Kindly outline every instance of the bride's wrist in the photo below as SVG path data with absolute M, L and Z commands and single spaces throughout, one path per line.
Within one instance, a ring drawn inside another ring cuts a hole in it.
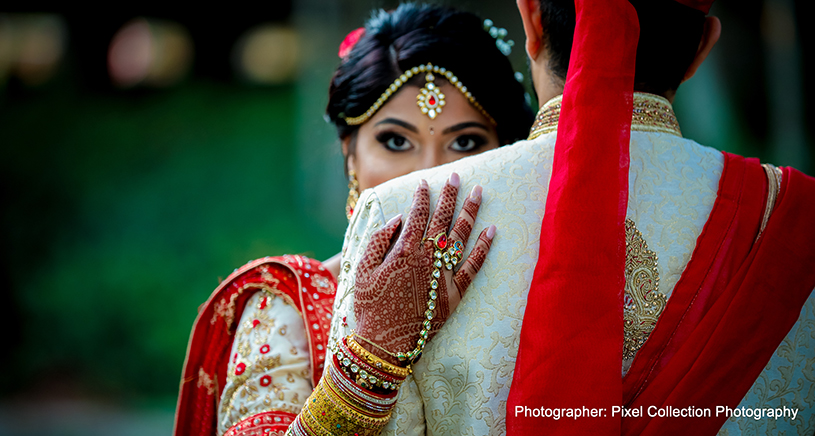
M 396 350 L 392 351 L 388 349 L 390 347 L 386 344 L 378 344 L 367 338 L 376 336 L 371 333 L 362 336 L 359 332 L 352 331 L 352 336 L 355 340 L 356 343 L 370 353 L 383 360 L 393 365 L 401 367 L 406 366 L 409 362 L 399 360 L 396 355 Z
M 370 353 L 391 364 L 397 366 L 404 366 L 405 362 L 401 362 L 396 358 L 376 348 L 369 344 L 364 341 L 357 341 L 364 349 Z

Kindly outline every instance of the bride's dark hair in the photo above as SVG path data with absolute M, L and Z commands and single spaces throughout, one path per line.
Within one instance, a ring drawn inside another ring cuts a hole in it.
M 405 3 L 390 11 L 379 10 L 366 22 L 364 34 L 336 70 L 330 84 L 326 115 L 337 128 L 339 137 L 345 139 L 357 130 L 359 126 L 348 126 L 342 117 L 360 116 L 373 105 L 384 91 L 407 69 L 429 63 L 451 70 L 471 92 L 475 98 L 495 120 L 500 144 L 504 145 L 527 137 L 534 115 L 525 100 L 523 87 L 516 79 L 510 62 L 496 46 L 496 41 L 484 28 L 481 19 L 473 14 L 445 7 Z M 422 86 L 425 75 L 416 75 L 411 83 Z

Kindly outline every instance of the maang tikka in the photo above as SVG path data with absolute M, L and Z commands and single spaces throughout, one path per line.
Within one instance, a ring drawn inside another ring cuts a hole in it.
M 420 92 L 417 96 L 417 104 L 422 112 L 427 115 L 431 120 L 436 118 L 436 116 L 442 112 L 442 107 L 446 105 L 445 96 L 434 83 L 435 77 L 432 72 L 427 72 L 425 78 L 427 82 Z
M 417 97 L 417 104 L 424 114 L 428 115 L 431 119 L 435 119 L 441 111 L 442 107 L 446 104 L 444 95 L 434 82 L 437 76 L 441 76 L 458 89 L 471 105 L 486 117 L 494 125 L 498 124 L 493 119 L 476 100 L 472 94 L 450 70 L 428 63 L 407 70 L 396 79 L 367 111 L 358 117 L 343 117 L 347 125 L 360 125 L 372 117 L 385 103 L 395 93 L 414 76 L 425 73 L 426 83 Z

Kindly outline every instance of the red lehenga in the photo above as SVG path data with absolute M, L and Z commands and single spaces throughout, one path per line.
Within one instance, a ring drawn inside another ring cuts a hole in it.
M 201 306 L 193 327 L 183 370 L 174 428 L 175 436 L 215 435 L 217 431 L 218 404 L 226 384 L 232 346 L 243 313 L 251 297 L 259 293 L 283 299 L 287 304 L 295 308 L 303 321 L 308 348 L 311 387 L 316 386 L 325 364 L 326 347 L 337 280 L 317 261 L 298 255 L 279 257 L 267 257 L 253 261 L 236 270 L 217 287 L 205 304 Z M 268 435 L 283 434 L 296 417 L 296 410 L 268 410 L 246 416 L 226 431 L 225 435 Z M 261 297 L 259 304 L 263 307 L 269 299 Z M 246 328 L 256 327 L 260 321 L 256 320 Z M 238 363 L 238 372 L 244 371 Z

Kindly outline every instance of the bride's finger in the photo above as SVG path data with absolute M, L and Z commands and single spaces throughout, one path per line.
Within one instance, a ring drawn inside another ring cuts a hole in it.
M 482 186 L 476 185 L 472 190 L 470 194 L 464 203 L 454 226 L 450 234 L 452 240 L 461 242 L 466 247 L 472 229 L 481 203 L 482 195 Z
M 399 214 L 391 219 L 385 226 L 375 232 L 371 237 L 358 267 L 359 271 L 367 272 L 371 271 L 381 264 L 391 244 L 393 237 L 398 230 L 401 223 L 402 214 Z
M 479 236 L 475 246 L 461 267 L 453 277 L 453 283 L 461 298 L 469 286 L 482 266 L 490 249 L 496 230 L 496 226 L 492 225 L 483 230 Z
M 429 187 L 425 180 L 422 179 L 414 194 L 413 202 L 402 232 L 397 243 L 394 254 L 404 250 L 413 250 L 420 245 L 422 240 L 429 216 Z
M 434 211 L 426 234 L 427 238 L 434 238 L 439 234 L 443 232 L 446 234 L 450 227 L 455 209 L 458 190 L 460 184 L 460 180 L 457 173 L 452 173 L 449 179 L 446 183 L 441 192 Z

